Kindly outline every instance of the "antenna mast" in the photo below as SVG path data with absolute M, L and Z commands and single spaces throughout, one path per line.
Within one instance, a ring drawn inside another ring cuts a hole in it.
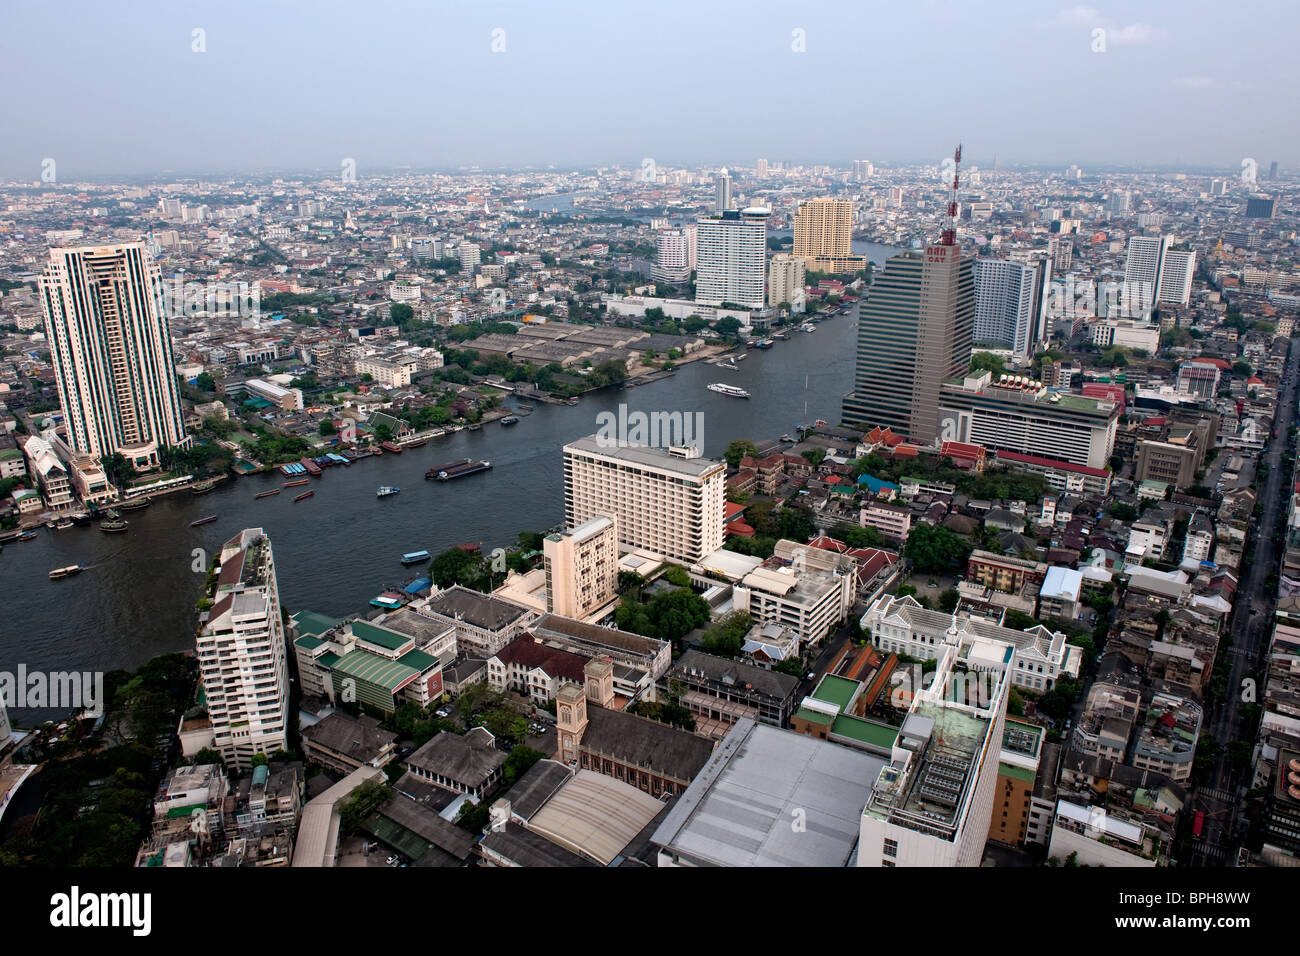
M 955 246 L 955 222 L 958 204 L 959 176 L 961 156 L 961 147 L 960 142 L 955 151 L 953 159 L 953 177 L 945 220 L 945 227 L 941 234 L 940 245 L 949 246 Z

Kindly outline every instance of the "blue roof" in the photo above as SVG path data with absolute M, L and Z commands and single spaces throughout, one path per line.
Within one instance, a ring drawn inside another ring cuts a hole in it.
M 432 583 L 430 577 L 421 577 L 405 587 L 404 590 L 406 594 L 416 594 L 430 587 Z
M 868 474 L 863 474 L 857 480 L 858 484 L 865 485 L 872 494 L 879 494 L 881 490 L 899 491 L 899 486 L 895 484 L 878 479 Z

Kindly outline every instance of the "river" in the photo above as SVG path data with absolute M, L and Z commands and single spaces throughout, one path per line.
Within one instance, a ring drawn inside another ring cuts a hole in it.
M 418 569 L 401 566 L 401 554 L 424 548 L 435 554 L 457 543 L 482 542 L 486 549 L 512 544 L 520 530 L 544 530 L 563 521 L 563 443 L 598 430 L 597 415 L 625 403 L 629 411 L 702 412 L 704 454 L 718 458 L 734 437 L 772 438 L 819 418 L 839 422 L 842 395 L 851 388 L 856 335 L 855 311 L 822 322 L 812 334 L 796 332 L 767 352 L 751 351 L 734 372 L 700 361 L 681 366 L 675 375 L 645 386 L 587 394 L 575 407 L 538 404 L 515 426 L 488 425 L 430 441 L 426 446 L 331 468 L 312 481 L 313 497 L 295 504 L 294 489 L 257 501 L 255 493 L 282 485 L 281 475 L 257 475 L 229 481 L 205 496 L 178 494 L 157 499 L 148 509 L 126 513 L 128 533 L 107 535 L 94 526 L 57 531 L 42 528 L 34 541 L 7 543 L 0 557 L 0 671 L 15 672 L 21 662 L 31 671 L 132 669 L 157 654 L 191 649 L 207 559 L 243 527 L 263 527 L 273 545 L 282 603 L 292 611 L 307 608 L 337 616 L 362 613 L 385 586 L 410 580 Z M 491 471 L 444 483 L 422 480 L 429 467 L 463 457 L 488 459 Z M 751 400 L 731 398 L 706 390 L 718 380 L 750 390 Z M 89 566 L 81 575 L 59 581 L 47 580 L 48 570 L 78 562 Z M 400 486 L 401 493 L 381 500 L 374 494 L 380 485 Z M 213 513 L 219 520 L 194 529 L 188 522 Z

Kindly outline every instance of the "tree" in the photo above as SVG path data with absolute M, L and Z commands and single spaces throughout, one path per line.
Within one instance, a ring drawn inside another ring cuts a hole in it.
M 990 352 L 977 352 L 972 355 L 970 368 L 972 373 L 987 371 L 992 372 L 992 377 L 996 381 L 999 376 L 1005 373 L 1005 364 L 1002 358 Z
M 206 392 L 214 392 L 216 385 L 215 381 L 212 375 L 206 372 L 202 372 L 195 378 L 195 386 Z
M 921 524 L 912 529 L 905 544 L 904 553 L 916 569 L 923 572 L 936 573 L 951 570 L 954 565 L 963 564 L 969 555 L 971 547 L 950 529 Z
M 950 588 L 943 591 L 938 599 L 939 608 L 946 613 L 951 613 L 955 611 L 960 599 L 959 592 L 955 589 Z
M 471 589 L 480 589 L 488 573 L 481 556 L 458 547 L 453 547 L 437 555 L 430 563 L 429 571 L 434 583 L 440 588 L 450 587 L 458 584 Z
M 708 622 L 710 615 L 709 605 L 699 596 L 687 589 L 677 589 L 670 592 L 659 594 L 649 604 L 648 611 L 653 631 L 650 636 L 677 644 L 686 634 Z
M 714 331 L 721 336 L 728 338 L 735 337 L 739 332 L 742 326 L 741 322 L 736 318 L 729 316 L 725 316 L 714 323 Z
M 665 580 L 677 587 L 690 587 L 691 581 L 689 574 L 685 569 L 677 565 L 672 565 L 667 570 L 664 575 Z
M 521 777 L 535 764 L 546 757 L 544 753 L 526 746 L 518 745 L 510 752 L 503 766 L 504 783 L 508 786 L 512 785 Z
M 744 637 L 753 625 L 752 619 L 747 611 L 732 611 L 723 617 L 705 631 L 701 643 L 708 653 L 727 658 L 734 658 L 740 654 L 744 643 Z
M 365 819 L 386 802 L 392 795 L 391 787 L 374 779 L 366 781 L 349 795 L 340 805 L 340 834 L 350 835 L 356 832 Z
M 742 458 L 758 456 L 757 448 L 751 440 L 743 438 L 731 441 L 728 445 L 724 456 L 729 466 L 733 468 L 737 468 Z
M 885 542 L 883 534 L 875 527 L 863 527 L 845 523 L 841 523 L 831 530 L 831 536 L 841 541 L 849 547 L 862 548 L 880 548 L 884 546 Z
M 337 434 L 337 428 L 330 419 L 323 419 L 320 423 L 318 430 L 321 436 L 329 437 Z

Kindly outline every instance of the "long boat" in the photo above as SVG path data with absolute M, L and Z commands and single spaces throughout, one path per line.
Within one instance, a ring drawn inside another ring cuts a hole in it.
M 214 514 L 200 518 L 190 522 L 189 527 L 198 527 L 212 522 L 217 520 L 218 516 Z
M 385 451 L 397 454 L 401 454 L 403 449 L 400 445 L 398 445 L 391 441 L 385 441 L 381 443 L 381 448 Z
M 404 448 L 417 448 L 422 447 L 427 444 L 428 439 L 427 437 L 405 443 Z
M 294 503 L 301 501 L 314 495 L 316 491 L 310 490 L 298 495 L 294 499 Z
M 38 531 L 34 530 L 29 530 L 22 533 L 17 536 L 16 540 L 21 541 L 29 541 L 35 539 L 38 535 Z
M 84 565 L 75 565 L 58 568 L 51 570 L 48 574 L 49 579 L 53 580 L 57 580 L 77 574 L 84 570 Z
M 282 489 L 277 488 L 255 494 L 255 498 L 258 499 L 280 494 Z
M 294 487 L 309 484 L 309 480 L 305 478 L 293 480 L 284 483 L 283 487 Z

